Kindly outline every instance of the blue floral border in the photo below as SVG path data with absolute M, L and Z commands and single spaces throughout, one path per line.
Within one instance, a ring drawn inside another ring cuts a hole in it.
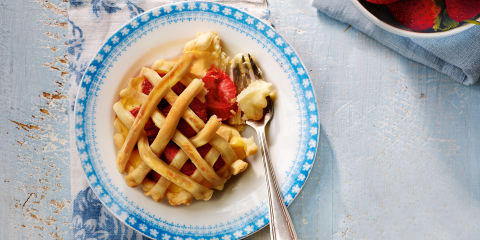
M 319 126 L 317 105 L 310 79 L 298 56 L 286 41 L 267 24 L 243 11 L 217 3 L 201 2 L 182 2 L 160 7 L 144 13 L 135 18 L 109 38 L 87 68 L 78 91 L 75 107 L 75 130 L 77 147 L 84 171 L 93 190 L 105 206 L 129 226 L 150 237 L 160 239 L 211 239 L 224 240 L 242 238 L 264 227 L 268 222 L 268 214 L 266 208 L 253 212 L 251 216 L 242 216 L 237 220 L 218 226 L 207 226 L 197 227 L 168 222 L 150 215 L 127 200 L 110 181 L 103 170 L 98 167 L 97 145 L 93 129 L 95 121 L 94 114 L 96 107 L 96 98 L 99 88 L 103 84 L 103 80 L 111 65 L 133 41 L 153 29 L 151 22 L 166 19 L 168 23 L 179 21 L 193 21 L 197 15 L 213 17 L 209 20 L 224 24 L 230 23 L 234 30 L 249 33 L 249 37 L 253 38 L 275 56 L 291 79 L 297 101 L 297 110 L 300 114 L 301 125 L 299 148 L 296 155 L 299 164 L 287 173 L 288 182 L 282 186 L 286 205 L 290 204 L 300 191 L 312 167 L 317 148 Z M 163 223 L 162 228 L 157 224 Z M 156 219 L 151 221 L 145 218 Z

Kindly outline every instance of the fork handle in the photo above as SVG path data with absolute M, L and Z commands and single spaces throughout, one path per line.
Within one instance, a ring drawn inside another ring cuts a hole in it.
M 286 207 L 279 188 L 270 158 L 270 154 L 268 149 L 268 145 L 266 139 L 265 130 L 262 126 L 262 128 L 256 128 L 257 135 L 259 139 L 261 147 L 261 150 L 267 183 L 269 205 L 270 227 L 270 231 L 271 239 L 276 240 L 296 240 L 297 238 L 295 230 L 289 214 Z

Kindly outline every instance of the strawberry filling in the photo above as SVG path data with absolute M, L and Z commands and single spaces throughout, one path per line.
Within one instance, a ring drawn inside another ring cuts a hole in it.
M 205 122 L 207 121 L 208 117 L 214 114 L 221 119 L 226 119 L 232 116 L 231 110 L 236 111 L 237 107 L 234 100 L 236 96 L 236 90 L 235 86 L 228 76 L 218 69 L 212 67 L 204 78 L 205 86 L 209 92 L 206 97 L 207 103 L 202 103 L 199 99 L 194 98 L 189 106 L 195 114 Z M 161 156 L 162 160 L 169 164 L 171 163 L 180 149 L 176 144 L 170 141 L 165 148 Z M 180 119 L 177 128 L 180 132 L 188 138 L 195 136 L 196 132 L 184 119 Z M 152 143 L 158 133 L 159 129 L 155 125 L 151 118 L 144 127 L 150 144 Z M 196 167 L 191 160 L 187 160 L 180 170 L 183 173 L 189 176 L 196 172 Z M 163 98 L 157 106 L 157 107 L 166 117 L 172 106 Z M 146 78 L 142 83 L 142 92 L 147 95 L 151 92 L 154 86 Z M 197 148 L 203 159 L 212 147 L 209 143 Z M 179 95 L 187 88 L 179 82 L 172 87 L 172 91 Z M 220 157 L 215 163 L 213 167 L 215 172 L 225 165 L 225 161 Z M 154 171 L 150 171 L 147 177 L 156 182 L 161 176 Z M 138 107 L 130 111 L 132 115 L 136 117 L 141 109 Z
M 144 81 L 142 83 L 142 92 L 147 95 L 149 95 L 151 91 L 152 91 L 154 87 L 152 83 L 149 81 L 147 80 L 149 79 L 144 79 Z M 165 73 L 161 73 L 157 72 L 160 76 L 160 77 L 164 77 L 166 75 Z
M 228 75 L 219 69 L 212 66 L 203 78 L 204 84 L 205 82 L 205 87 L 208 91 L 206 98 L 207 112 L 209 116 L 214 115 L 223 120 L 225 120 L 233 116 L 238 109 L 235 99 L 237 94 L 235 85 Z
M 155 182 L 157 182 L 160 178 L 162 176 L 153 170 L 152 170 L 147 174 L 147 178 L 148 178 L 154 181 Z
M 223 158 L 220 157 L 214 164 L 213 168 L 216 172 L 217 171 L 225 165 L 225 160 L 224 162 Z
M 189 106 L 196 115 L 205 122 L 207 122 L 208 119 L 206 105 L 196 98 L 194 98 L 190 104 Z
M 188 138 L 190 138 L 196 135 L 196 133 L 194 129 L 183 119 L 182 118 L 179 122 L 177 129 L 184 135 Z
M 196 115 L 202 119 L 205 123 L 207 120 L 207 110 L 205 104 L 200 101 L 199 99 L 195 98 L 194 98 L 190 104 L 189 106 L 192 111 L 194 111 Z M 177 95 L 179 95 L 187 88 L 181 83 L 179 82 L 173 86 L 172 89 Z
M 171 108 L 171 105 L 164 99 L 163 98 L 157 106 L 157 107 L 164 115 L 164 116 L 168 115 L 169 112 Z
M 140 107 L 136 107 L 138 108 L 135 108 L 131 110 L 130 111 L 130 112 L 135 118 L 138 114 L 140 109 Z
M 170 141 L 165 148 L 162 155 L 162 159 L 166 161 L 167 163 L 171 163 L 180 149 L 176 144 L 171 141 Z
M 207 110 L 205 104 L 200 101 L 199 99 L 195 98 L 194 98 L 190 104 L 189 107 L 201 120 L 205 122 L 208 120 L 207 117 Z M 170 104 L 164 99 L 163 98 L 157 107 L 166 117 L 171 108 Z M 185 86 L 181 83 L 180 82 L 178 83 L 172 87 L 172 90 L 178 95 L 179 95 L 185 90 Z
M 183 173 L 188 176 L 192 175 L 196 170 L 196 167 L 190 159 L 182 166 L 183 167 L 179 170 Z
M 212 147 L 211 145 L 207 143 L 207 144 L 204 145 L 198 148 L 197 149 L 197 150 L 202 157 L 203 158 L 205 157 Z
M 196 133 L 194 129 L 182 118 L 183 119 L 180 119 L 178 124 L 177 129 L 188 138 L 190 138 L 196 135 Z M 162 100 L 157 107 L 159 108 L 159 109 L 165 116 L 168 115 L 169 111 L 170 111 L 171 107 L 166 100 Z
M 149 95 L 152 90 L 154 87 L 152 83 L 146 79 L 144 79 L 144 81 L 142 83 L 142 92 L 147 95 Z
M 146 124 L 144 128 L 145 131 L 149 142 L 150 145 L 154 140 L 158 133 L 159 129 L 154 123 L 151 119 L 149 119 Z M 131 110 L 130 113 L 135 117 L 138 115 L 140 108 L 138 107 Z
M 187 88 L 180 82 L 178 82 L 171 88 L 173 92 L 174 92 L 178 95 L 179 95 Z

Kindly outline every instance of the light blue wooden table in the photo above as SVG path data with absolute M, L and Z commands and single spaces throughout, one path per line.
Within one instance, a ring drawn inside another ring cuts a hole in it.
M 317 91 L 322 129 L 318 157 L 308 182 L 290 209 L 300 239 L 480 239 L 480 86 L 465 87 L 451 81 L 445 76 L 423 66 L 407 60 L 346 25 L 333 21 L 315 10 L 309 1 L 270 1 L 271 20 L 277 29 L 297 50 L 309 70 Z M 0 130 L 1 134 L 0 193 L 0 239 L 72 239 L 70 228 L 71 209 L 68 143 L 67 93 L 68 64 L 65 57 L 67 48 L 67 0 L 28 1 L 0 0 Z M 264 230 L 251 238 L 264 239 L 268 237 L 268 231 Z

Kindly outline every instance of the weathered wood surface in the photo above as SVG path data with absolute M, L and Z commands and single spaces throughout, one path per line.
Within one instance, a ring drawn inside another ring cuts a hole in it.
M 66 45 L 67 39 L 67 3 L 60 1 L 34 1 L 0 0 L 0 130 L 1 134 L 0 155 L 0 239 L 72 239 L 68 237 L 71 214 L 69 184 L 68 124 L 66 110 L 68 106 L 66 77 L 67 73 Z
M 480 239 L 480 116 L 480 86 L 465 87 L 422 65 L 409 61 L 348 26 L 331 20 L 311 7 L 310 1 L 294 1 L 280 0 L 270 2 L 272 21 L 280 33 L 286 37 L 301 56 L 308 69 L 316 87 L 322 128 L 319 154 L 312 173 L 300 195 L 290 208 L 297 230 L 302 239 Z
M 270 2 L 271 20 L 278 30 L 297 50 L 309 70 L 317 91 L 322 128 L 319 152 L 310 179 L 290 209 L 300 239 L 479 239 L 480 233 L 480 127 L 480 86 L 465 87 L 451 81 L 445 76 L 423 66 L 407 60 L 344 24 L 332 21 L 312 8 L 310 1 L 295 1 L 279 0 Z M 65 58 L 67 37 L 66 1 L 0 0 L 0 130 L 1 134 L 0 195 L 0 239 L 72 239 L 69 223 L 71 216 L 71 203 L 69 188 L 68 120 L 66 115 L 69 101 L 65 97 L 68 90 L 66 79 L 68 72 Z M 256 234 L 251 239 L 264 239 L 268 237 L 268 229 Z

